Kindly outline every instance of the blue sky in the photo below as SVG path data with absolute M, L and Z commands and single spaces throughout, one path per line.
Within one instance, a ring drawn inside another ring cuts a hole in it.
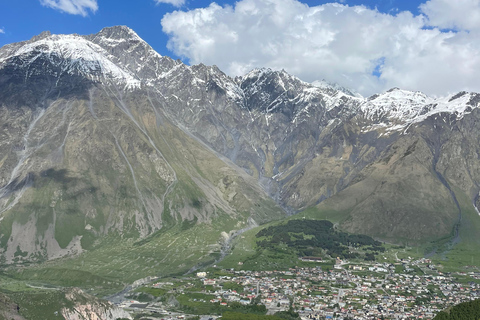
M 480 69 L 480 0 L 339 0 L 335 1 L 295 0 L 259 0 L 217 1 L 215 5 L 206 0 L 1 0 L 0 4 L 0 45 L 26 40 L 46 30 L 56 34 L 93 34 L 107 26 L 126 25 L 134 30 L 160 54 L 182 59 L 185 63 L 217 65 L 230 76 L 241 75 L 256 67 L 266 67 L 285 70 L 308 82 L 325 79 L 345 86 L 367 95 L 396 86 L 411 90 L 419 90 L 431 95 L 443 95 L 463 90 L 480 91 L 480 83 L 477 79 Z
M 168 36 L 162 32 L 161 19 L 166 13 L 178 10 L 187 11 L 196 8 L 206 7 L 213 1 L 205 0 L 191 0 L 179 7 L 166 3 L 157 3 L 153 0 L 97 0 L 98 9 L 95 13 L 89 12 L 88 16 L 70 14 L 41 5 L 40 0 L 16 0 L 12 1 L 4 0 L 0 2 L 0 29 L 4 29 L 4 33 L 0 35 L 0 46 L 10 43 L 27 40 L 43 31 L 48 30 L 55 34 L 69 34 L 73 33 L 84 34 L 96 33 L 106 26 L 121 25 L 126 25 L 133 29 L 159 53 L 177 58 L 174 52 L 169 51 L 166 46 Z M 361 5 L 387 13 L 408 10 L 418 15 L 419 0 L 353 0 L 351 1 L 336 1 L 353 6 Z M 302 1 L 310 6 L 314 6 L 335 1 Z M 236 1 L 221 1 L 214 1 L 220 5 L 234 5 Z

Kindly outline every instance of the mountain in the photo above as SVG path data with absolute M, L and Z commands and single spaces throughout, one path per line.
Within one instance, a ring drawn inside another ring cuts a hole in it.
M 198 235 L 198 244 L 180 248 L 194 263 L 212 259 L 211 255 L 220 252 L 226 234 L 231 234 L 237 230 L 283 217 L 284 213 L 257 184 L 255 180 L 229 160 L 221 157 L 202 142 L 173 123 L 164 105 L 168 103 L 152 82 L 169 70 L 188 67 L 156 53 L 130 29 L 123 27 L 103 29 L 99 34 L 88 37 L 73 35 L 52 35 L 45 33 L 27 42 L 5 46 L 0 51 L 0 89 L 2 138 L 0 144 L 2 158 L 0 164 L 0 210 L 2 217 L 0 228 L 1 257 L 3 262 L 41 261 L 78 254 L 103 246 L 105 237 L 115 236 L 126 241 L 144 239 L 160 230 L 164 231 L 178 225 L 186 232 L 210 230 L 208 238 Z
M 120 278 L 183 270 L 218 260 L 228 249 L 231 240 L 246 229 L 299 212 L 319 218 L 330 218 L 346 231 L 371 235 L 381 240 L 415 245 L 448 238 L 456 245 L 462 241 L 478 245 L 475 233 L 480 221 L 475 209 L 480 205 L 479 94 L 463 92 L 442 98 L 433 98 L 421 93 L 394 88 L 386 92 L 365 98 L 349 90 L 326 82 L 308 84 L 282 70 L 256 69 L 241 77 L 230 78 L 215 66 L 196 65 L 189 66 L 158 54 L 130 28 L 119 26 L 104 29 L 95 35 L 52 35 L 46 32 L 28 41 L 8 45 L 0 48 L 0 155 L 0 248 L 1 261 L 8 264 L 77 256 L 75 262 L 89 261 L 89 273 L 106 275 L 117 269 Z M 142 265 L 134 266 L 127 262 L 141 259 Z

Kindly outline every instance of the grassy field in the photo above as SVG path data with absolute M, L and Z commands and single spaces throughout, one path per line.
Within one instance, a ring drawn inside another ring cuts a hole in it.
M 21 306 L 20 311 L 21 315 L 30 320 L 39 320 L 62 319 L 61 312 L 62 309 L 72 307 L 73 303 L 67 300 L 63 291 L 51 290 L 35 290 L 37 291 L 23 292 L 19 292 L 11 294 L 10 297 Z
M 458 227 L 458 238 L 444 244 L 432 258 L 436 262 L 443 265 L 445 271 L 449 271 L 461 269 L 465 269 L 464 266 L 480 266 L 480 238 L 478 237 L 480 228 L 480 217 L 471 203 L 467 195 L 457 188 L 453 188 L 460 204 L 462 213 L 462 218 Z
M 12 278 L 2 273 L 0 276 L 0 293 L 6 294 L 10 299 L 20 306 L 20 315 L 30 320 L 47 320 L 61 318 L 60 313 L 61 309 L 65 307 L 71 307 L 73 304 L 65 298 L 65 292 L 62 288 L 39 282 L 21 280 Z
M 8 275 L 17 279 L 56 284 L 64 286 L 75 286 L 87 289 L 93 289 L 96 294 L 106 294 L 115 292 L 136 280 L 151 276 L 158 276 L 162 277 L 174 274 L 183 274 L 189 271 L 193 266 L 204 267 L 214 263 L 220 252 L 222 239 L 221 232 L 227 230 L 232 230 L 238 222 L 230 218 L 220 219 L 215 225 L 204 223 L 188 225 L 178 224 L 155 234 L 139 242 L 131 239 L 123 239 L 119 236 L 110 236 L 106 239 L 92 251 L 88 251 L 73 259 L 61 259 L 48 262 L 38 266 L 21 269 L 11 269 L 7 271 Z

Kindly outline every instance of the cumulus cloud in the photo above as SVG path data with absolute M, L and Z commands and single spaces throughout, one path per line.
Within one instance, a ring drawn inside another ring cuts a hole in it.
M 161 3 L 170 4 L 176 7 L 180 7 L 185 4 L 185 0 L 155 0 L 156 3 L 159 4 Z
M 5 33 L 5 29 L 4 28 L 0 28 L 0 34 L 4 34 Z
M 97 0 L 40 0 L 40 3 L 44 6 L 48 7 L 64 12 L 71 14 L 78 15 L 87 16 L 90 10 L 94 14 L 98 9 Z
M 449 0 L 430 0 L 420 6 L 420 10 L 428 17 L 430 25 L 446 29 L 480 30 L 480 0 L 457 0 L 453 1 Z
M 433 95 L 441 95 L 462 90 L 480 90 L 480 84 L 476 75 L 480 72 L 480 34 L 472 31 L 442 32 L 447 22 L 438 27 L 426 27 L 440 23 L 440 13 L 434 15 L 432 9 L 442 13 L 442 6 L 448 0 L 430 0 L 421 9 L 424 14 L 416 16 L 409 12 L 401 12 L 394 15 L 382 13 L 362 6 L 349 6 L 337 3 L 331 3 L 311 7 L 296 0 L 241 0 L 233 6 L 220 6 L 214 3 L 207 7 L 186 11 L 176 11 L 165 15 L 162 21 L 163 31 L 169 35 L 168 48 L 176 54 L 185 57 L 192 63 L 215 64 L 230 75 L 241 75 L 256 67 L 269 67 L 275 69 L 283 69 L 308 82 L 324 79 L 352 88 L 365 95 L 385 90 L 395 86 L 413 90 L 420 90 Z M 461 0 L 465 2 L 479 2 L 472 0 Z

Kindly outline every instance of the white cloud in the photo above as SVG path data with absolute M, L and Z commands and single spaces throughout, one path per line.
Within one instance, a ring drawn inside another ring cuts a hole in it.
M 214 3 L 207 7 L 184 12 L 176 11 L 165 15 L 162 21 L 163 29 L 169 36 L 168 48 L 178 55 L 188 58 L 191 63 L 215 64 L 230 75 L 241 75 L 255 67 L 270 67 L 274 69 L 284 69 L 306 81 L 326 79 L 354 89 L 366 96 L 396 86 L 412 90 L 420 90 L 432 95 L 441 95 L 462 90 L 480 90 L 477 74 L 480 73 L 480 37 L 478 32 L 443 32 L 437 28 L 424 28 L 436 20 L 430 15 L 429 20 L 423 15 L 415 16 L 409 12 L 401 12 L 394 15 L 381 13 L 362 6 L 351 7 L 337 3 L 332 3 L 311 7 L 296 0 L 241 0 L 233 6 L 220 6 Z M 430 6 L 442 0 L 433 0 L 424 5 Z M 373 75 L 375 70 L 381 73 L 379 77 Z M 423 12 L 430 13 L 422 7 Z
M 176 7 L 180 7 L 185 4 L 185 0 L 155 0 L 156 3 L 159 4 L 161 3 L 170 4 Z
M 71 14 L 78 15 L 87 16 L 89 11 L 95 13 L 98 9 L 97 0 L 40 0 L 40 3 L 44 6 L 48 7 L 64 12 Z
M 4 34 L 5 33 L 5 29 L 4 28 L 0 28 L 0 34 Z
M 441 28 L 450 29 L 476 30 L 480 29 L 480 0 L 430 0 L 420 6 L 420 10 L 428 17 L 430 25 L 436 26 Z

